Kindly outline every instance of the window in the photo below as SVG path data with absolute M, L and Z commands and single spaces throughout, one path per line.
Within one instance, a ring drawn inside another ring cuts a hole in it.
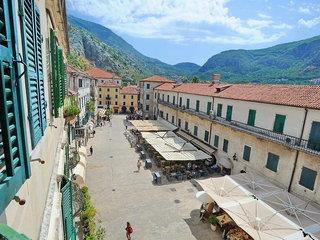
M 146 94 L 146 98 L 148 101 L 150 97 L 149 94 Z
M 102 101 L 99 101 L 99 105 L 103 104 L 102 103 Z
M 150 89 L 150 84 L 146 84 L 146 88 L 149 89 Z
M 274 124 L 273 131 L 277 133 L 283 133 L 284 127 L 286 116 L 284 115 L 276 114 Z
M 146 105 L 146 111 L 149 111 L 149 105 Z
M 82 79 L 79 79 L 79 87 L 82 87 L 83 85 Z
M 178 127 L 181 127 L 181 119 L 179 117 L 178 122 Z
M 162 94 L 162 101 L 164 101 L 164 94 Z
M 183 106 L 182 105 L 182 97 L 180 97 L 179 102 L 179 107 Z
M 163 118 L 163 111 L 160 111 L 160 117 Z
M 205 131 L 204 137 L 204 141 L 207 142 L 209 141 L 209 131 Z
M 118 97 L 118 95 L 115 95 L 116 100 Z
M 99 88 L 99 91 L 101 91 L 101 88 Z
M 199 100 L 196 100 L 196 111 L 199 112 L 200 102 Z
M 105 104 L 108 105 L 109 105 L 107 100 L 106 102 L 105 100 Z
M 99 98 L 103 97 L 101 96 L 103 95 L 99 94 Z
M 317 172 L 313 170 L 306 167 L 302 167 L 302 169 L 299 182 L 300 185 L 306 187 L 304 188 L 308 188 L 310 190 L 314 190 L 315 181 L 317 176 Z
M 115 105 L 118 105 L 118 103 L 119 102 L 115 101 Z
M 307 147 L 314 150 L 319 151 L 320 151 L 320 122 L 313 121 L 312 124 L 309 136 L 308 143 Z
M 272 171 L 277 172 L 278 164 L 279 160 L 279 156 L 272 153 L 268 153 L 267 164 L 266 163 L 266 168 L 270 169 Z
M 133 104 L 135 103 L 131 102 L 131 106 L 135 105 Z
M 123 106 L 127 105 L 125 104 L 127 103 L 123 102 Z
M 174 124 L 174 116 L 172 116 L 171 122 Z
M 207 102 L 207 115 L 209 115 L 211 110 L 212 110 L 212 103 L 211 102 Z
M 188 123 L 189 122 L 185 121 L 185 130 L 188 131 Z
M 189 109 L 190 105 L 190 99 L 187 99 L 186 109 Z
M 107 92 L 110 92 L 110 90 L 111 89 L 107 88 Z
M 168 120 L 168 113 L 166 113 L 166 120 Z
M 196 137 L 198 134 L 198 127 L 196 126 L 194 126 L 194 131 L 193 133 Z
M 227 153 L 228 151 L 228 147 L 229 141 L 225 139 L 224 138 L 223 147 L 223 151 Z
M 219 137 L 220 136 L 216 135 L 214 137 L 214 145 L 217 149 L 219 145 Z
M 157 99 L 160 99 L 160 93 L 157 94 Z
M 251 126 L 254 126 L 255 124 L 256 110 L 250 109 L 248 115 L 248 117 L 247 124 Z
M 155 93 L 154 96 L 155 100 L 157 97 L 157 93 Z
M 243 159 L 247 161 L 251 160 L 250 159 L 251 149 L 252 148 L 246 145 L 244 145 L 243 155 Z
M 168 94 L 167 96 L 167 102 L 171 101 L 170 100 L 170 96 Z
M 135 96 L 131 95 L 131 99 L 134 99 L 134 97 Z
M 232 120 L 232 116 L 233 106 L 228 105 L 227 108 L 226 119 L 227 121 L 231 121 Z
M 218 104 L 217 107 L 217 116 L 220 117 L 222 116 L 222 111 L 223 105 L 222 104 Z
M 123 99 L 127 98 L 126 97 L 126 95 L 123 95 Z
M 118 92 L 118 89 L 116 87 L 115 92 Z
M 173 96 L 173 105 L 175 105 L 175 96 Z

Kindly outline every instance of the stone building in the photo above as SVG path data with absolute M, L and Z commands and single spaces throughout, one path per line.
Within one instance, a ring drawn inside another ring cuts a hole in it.
M 97 84 L 101 84 L 112 83 L 116 84 L 120 86 L 122 85 L 122 79 L 114 73 L 98 68 L 92 68 L 88 70 L 87 69 L 86 73 L 97 80 Z

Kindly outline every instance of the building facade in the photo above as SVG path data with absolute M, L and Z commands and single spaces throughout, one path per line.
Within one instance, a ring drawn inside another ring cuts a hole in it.
M 61 206 L 66 197 L 63 191 L 65 181 L 63 181 L 64 164 L 65 126 L 62 112 L 66 90 L 66 77 L 65 60 L 69 50 L 67 31 L 67 23 L 65 2 L 56 0 L 0 0 L 0 7 L 0 66 L 1 95 L 0 108 L 0 154 L 0 222 L 31 239 L 62 239 L 66 236 L 65 223 L 70 224 L 70 229 L 74 229 L 72 216 Z M 70 234 L 75 234 L 74 230 Z
M 231 170 L 233 175 L 242 171 L 249 171 L 259 173 L 286 189 L 320 203 L 319 189 L 320 183 L 319 175 L 320 171 L 320 86 L 255 85 L 245 84 L 237 84 L 231 85 L 219 83 L 205 84 L 184 84 L 178 85 L 167 83 L 155 88 L 156 96 L 158 102 L 159 116 L 176 125 L 192 136 L 197 138 L 206 144 L 217 149 L 216 153 L 227 154 L 233 166 Z
M 122 113 L 132 112 L 138 111 L 139 91 L 137 86 L 131 85 L 124 87 L 120 87 L 119 85 L 112 83 L 101 83 L 97 85 L 98 93 L 97 104 L 98 109 L 112 109 L 113 113 Z
M 155 76 L 150 77 L 143 79 L 139 81 L 140 95 L 140 109 L 142 112 L 144 117 L 151 118 L 152 118 L 156 117 L 157 109 L 157 102 L 154 89 L 164 83 L 173 83 L 175 82 L 164 77 L 155 75 Z
M 86 73 L 97 80 L 97 84 L 101 84 L 112 83 L 121 86 L 122 84 L 122 80 L 120 77 L 113 73 L 99 68 L 92 68 L 88 70 L 87 69 Z

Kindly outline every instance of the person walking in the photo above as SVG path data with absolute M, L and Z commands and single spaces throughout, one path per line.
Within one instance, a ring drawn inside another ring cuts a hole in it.
M 141 165 L 142 165 L 141 160 L 138 160 L 137 163 L 138 173 L 140 171 Z
M 92 134 L 93 132 L 93 137 L 95 137 L 95 133 L 96 133 L 94 129 L 93 131 Z
M 93 148 L 92 145 L 89 149 L 90 153 L 91 157 L 93 153 Z
M 131 235 L 133 232 L 133 230 L 130 223 L 128 221 L 127 223 L 127 227 L 125 228 L 126 232 L 126 236 L 128 240 L 131 240 Z

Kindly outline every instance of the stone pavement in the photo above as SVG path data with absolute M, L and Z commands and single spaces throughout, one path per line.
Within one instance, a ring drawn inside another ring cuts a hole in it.
M 131 239 L 138 240 L 221 240 L 220 233 L 212 232 L 208 224 L 199 223 L 197 217 L 199 213 L 200 203 L 195 197 L 196 188 L 188 181 L 158 186 L 152 184 L 152 176 L 150 170 L 146 170 L 142 167 L 138 173 L 136 164 L 139 157 L 134 148 L 130 148 L 130 145 L 123 133 L 125 131 L 123 115 L 114 115 L 112 121 L 112 127 L 107 122 L 106 126 L 96 128 L 96 134 L 94 139 L 89 139 L 88 148 L 92 145 L 94 149 L 93 156 L 89 156 L 87 165 L 86 180 L 94 204 L 97 210 L 97 218 L 101 225 L 106 228 L 107 236 L 108 240 L 118 240 L 126 239 L 125 232 L 126 222 L 128 221 L 132 224 L 134 231 Z

